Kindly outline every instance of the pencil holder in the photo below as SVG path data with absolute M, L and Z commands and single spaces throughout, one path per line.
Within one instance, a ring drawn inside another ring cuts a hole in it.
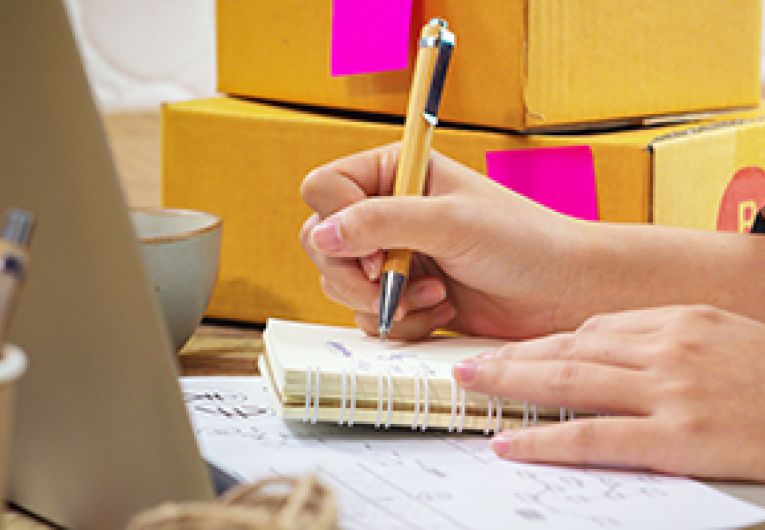
M 2 347 L 2 355 L 0 359 L 0 494 L 5 498 L 6 488 L 10 458 L 10 448 L 13 435 L 13 425 L 15 396 L 17 383 L 25 371 L 27 362 L 26 357 L 22 350 L 15 346 L 7 344 Z

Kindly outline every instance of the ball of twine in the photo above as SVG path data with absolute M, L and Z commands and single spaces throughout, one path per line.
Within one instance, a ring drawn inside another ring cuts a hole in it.
M 334 530 L 337 523 L 337 510 L 332 492 L 312 475 L 297 478 L 279 477 L 268 478 L 255 483 L 237 486 L 215 502 L 166 503 L 141 513 L 130 522 L 126 530 L 266 530 Z

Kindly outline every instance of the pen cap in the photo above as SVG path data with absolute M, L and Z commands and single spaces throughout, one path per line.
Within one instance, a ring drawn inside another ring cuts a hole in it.
M 0 233 L 0 238 L 21 247 L 28 247 L 34 227 L 34 217 L 31 212 L 22 209 L 14 208 L 6 211 L 5 216 Z
M 441 31 L 448 29 L 448 23 L 444 19 L 436 18 L 432 18 L 422 28 L 420 37 L 425 40 L 425 42 L 432 42 L 426 39 L 440 39 Z

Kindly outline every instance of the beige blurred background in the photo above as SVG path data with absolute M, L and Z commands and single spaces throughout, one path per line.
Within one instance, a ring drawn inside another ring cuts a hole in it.
M 215 0 L 64 0 L 67 7 L 94 94 L 104 114 L 105 123 L 117 165 L 124 180 L 129 184 L 125 187 L 129 203 L 134 206 L 158 206 L 160 202 L 160 146 L 159 107 L 162 101 L 174 101 L 215 95 Z

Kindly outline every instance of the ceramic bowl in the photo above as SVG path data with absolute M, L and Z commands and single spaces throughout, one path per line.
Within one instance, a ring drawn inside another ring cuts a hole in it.
M 171 340 L 177 352 L 197 328 L 207 306 L 217 275 L 221 243 L 222 221 L 215 215 L 199 211 L 164 209 L 133 209 L 130 214 L 140 245 L 142 256 L 155 292 L 166 319 Z

